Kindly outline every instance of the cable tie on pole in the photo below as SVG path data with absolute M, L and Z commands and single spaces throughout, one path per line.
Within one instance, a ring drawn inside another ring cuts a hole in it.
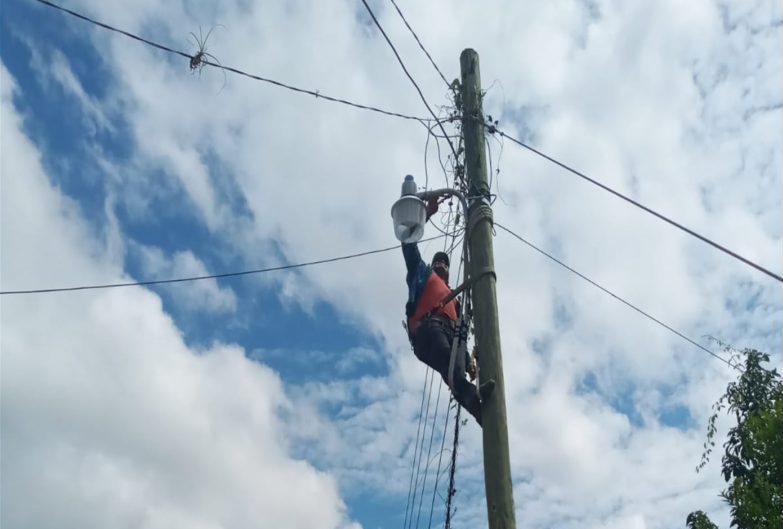
M 494 231 L 494 219 L 491 207 L 487 202 L 481 202 L 475 202 L 470 206 L 471 210 L 466 228 L 466 238 L 469 242 L 473 232 L 473 231 L 478 224 L 483 221 L 488 221 Z

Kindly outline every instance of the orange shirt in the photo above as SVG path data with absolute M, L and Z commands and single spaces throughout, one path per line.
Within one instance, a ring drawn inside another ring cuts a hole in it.
M 450 294 L 451 290 L 444 280 L 439 277 L 436 273 L 432 272 L 428 277 L 421 295 L 419 299 L 414 313 L 408 321 L 409 329 L 414 329 L 424 315 L 438 306 L 442 300 Z M 456 301 L 452 300 L 441 309 L 436 310 L 432 315 L 438 315 L 453 321 L 457 321 L 456 308 Z

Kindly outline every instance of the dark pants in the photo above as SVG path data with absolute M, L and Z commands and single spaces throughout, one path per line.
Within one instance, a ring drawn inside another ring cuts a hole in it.
M 455 331 L 450 323 L 434 318 L 430 318 L 422 321 L 413 335 L 414 352 L 417 358 L 438 372 L 448 386 L 448 370 Z M 453 380 L 453 394 L 458 403 L 468 411 L 481 425 L 481 408 L 476 386 L 467 380 L 465 372 L 465 362 L 464 353 L 458 351 L 455 360 Z

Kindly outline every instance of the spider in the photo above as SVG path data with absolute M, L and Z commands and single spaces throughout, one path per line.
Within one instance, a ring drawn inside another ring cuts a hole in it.
M 198 71 L 200 75 L 203 68 L 207 62 L 207 60 L 216 64 L 222 69 L 222 65 L 218 59 L 213 55 L 207 52 L 206 43 L 213 30 L 217 27 L 225 27 L 219 24 L 218 24 L 212 27 L 204 37 L 202 34 L 202 29 L 199 25 L 199 33 L 198 37 L 194 32 L 190 32 L 189 35 L 195 42 L 198 49 L 196 53 L 190 57 L 190 69 L 192 73 Z M 221 91 L 225 87 L 226 81 L 226 76 L 225 71 L 223 71 L 224 81 Z

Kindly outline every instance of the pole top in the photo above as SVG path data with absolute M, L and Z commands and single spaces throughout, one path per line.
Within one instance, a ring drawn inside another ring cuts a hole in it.
M 474 49 L 470 48 L 465 48 L 462 52 L 460 56 L 460 62 L 463 73 L 468 72 L 474 73 L 478 72 L 478 68 L 479 60 L 478 53 Z
M 478 54 L 474 49 L 470 48 L 465 48 L 461 53 L 460 57 L 461 61 L 466 60 L 472 59 L 475 57 L 477 60 Z

